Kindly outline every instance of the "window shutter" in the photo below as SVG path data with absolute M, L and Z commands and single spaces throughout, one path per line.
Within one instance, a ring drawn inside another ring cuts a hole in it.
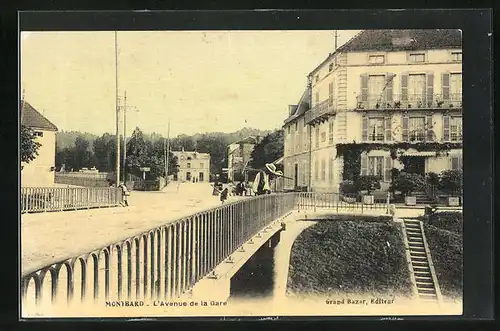
M 426 141 L 433 141 L 434 134 L 433 125 L 433 120 L 432 115 L 428 115 L 427 117 L 426 115 Z
M 361 101 L 363 102 L 367 102 L 368 100 L 368 76 L 367 74 L 363 74 L 359 77 L 361 77 Z
M 408 101 L 408 72 L 407 74 L 406 72 L 401 74 L 401 101 L 404 102 Z
M 386 88 L 386 100 L 388 103 L 393 101 L 393 80 L 395 76 L 393 73 L 387 73 L 386 76 L 387 83 Z
M 459 161 L 459 169 L 462 170 L 463 168 L 463 157 L 461 156 L 458 157 Z
M 384 172 L 384 180 L 385 182 L 389 182 L 391 179 L 392 160 L 391 156 L 387 156 L 385 157 Z
M 363 116 L 362 119 L 362 141 L 368 141 L 368 118 L 367 116 Z
M 426 83 L 427 91 L 427 97 L 426 95 L 427 106 L 430 107 L 433 105 L 434 101 L 434 74 L 431 72 L 427 74 L 427 85 Z
M 403 114 L 402 119 L 402 137 L 403 141 L 407 142 L 409 140 L 408 131 L 408 116 L 405 114 Z
M 456 170 L 459 169 L 459 158 L 455 156 L 452 156 L 451 161 L 451 168 L 452 170 Z
M 362 154 L 361 157 L 361 176 L 367 176 L 368 158 L 366 154 Z
M 391 116 L 387 116 L 386 118 L 385 116 L 385 140 L 387 141 L 391 141 L 392 139 L 392 120 Z
M 447 71 L 446 73 L 442 73 L 442 97 L 444 101 L 449 101 L 450 99 L 450 75 Z
M 450 141 L 450 116 L 446 115 L 443 115 L 443 141 Z

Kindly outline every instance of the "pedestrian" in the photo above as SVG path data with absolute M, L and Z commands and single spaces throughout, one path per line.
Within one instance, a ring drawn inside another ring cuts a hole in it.
M 220 200 L 222 204 L 227 200 L 228 196 L 228 188 L 226 188 L 228 187 L 224 188 L 220 194 Z
M 129 206 L 128 201 L 128 197 L 130 194 L 130 193 L 127 188 L 124 182 L 120 182 L 119 188 L 122 190 L 122 195 L 123 199 L 122 204 L 124 206 Z
M 253 185 L 252 189 L 255 195 L 271 194 L 271 190 L 270 181 L 277 177 L 283 177 L 283 173 L 276 170 L 276 166 L 272 163 L 267 163 L 269 164 L 265 164 L 265 168 L 259 171 L 256 176 Z

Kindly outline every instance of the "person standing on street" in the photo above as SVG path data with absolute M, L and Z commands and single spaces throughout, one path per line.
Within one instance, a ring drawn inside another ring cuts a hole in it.
M 227 200 L 228 194 L 228 188 L 226 188 L 228 187 L 224 188 L 220 194 L 220 200 L 222 204 Z
M 128 197 L 130 194 L 130 193 L 127 188 L 124 182 L 120 182 L 119 188 L 122 190 L 123 204 L 123 206 L 129 206 L 128 201 Z

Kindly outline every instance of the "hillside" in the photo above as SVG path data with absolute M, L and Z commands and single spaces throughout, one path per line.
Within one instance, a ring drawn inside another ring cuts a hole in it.
M 411 296 L 411 283 L 404 248 L 401 230 L 397 224 L 387 222 L 354 220 L 346 221 L 331 220 L 320 222 L 302 232 L 293 245 L 291 253 L 287 292 L 291 294 L 332 294 L 336 293 L 351 294 L 377 294 L 401 296 Z
M 99 137 L 94 134 L 84 132 L 84 133 L 77 131 L 61 131 L 56 133 L 56 145 L 58 150 L 62 150 L 66 148 L 71 148 L 74 146 L 76 138 L 80 136 L 84 138 L 85 140 L 89 141 L 89 146 L 91 153 L 93 150 L 93 141 Z

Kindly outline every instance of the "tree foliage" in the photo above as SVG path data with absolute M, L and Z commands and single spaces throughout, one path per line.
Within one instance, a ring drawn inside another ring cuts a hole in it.
M 37 142 L 32 129 L 26 126 L 22 125 L 21 126 L 21 162 L 29 163 L 35 159 L 38 155 L 38 151 L 41 144 Z
M 270 163 L 275 161 L 284 155 L 284 139 L 283 130 L 277 130 L 265 136 L 260 143 L 256 145 L 251 155 L 252 159 L 250 166 L 257 169 L 260 169 L 264 167 L 266 163 Z

